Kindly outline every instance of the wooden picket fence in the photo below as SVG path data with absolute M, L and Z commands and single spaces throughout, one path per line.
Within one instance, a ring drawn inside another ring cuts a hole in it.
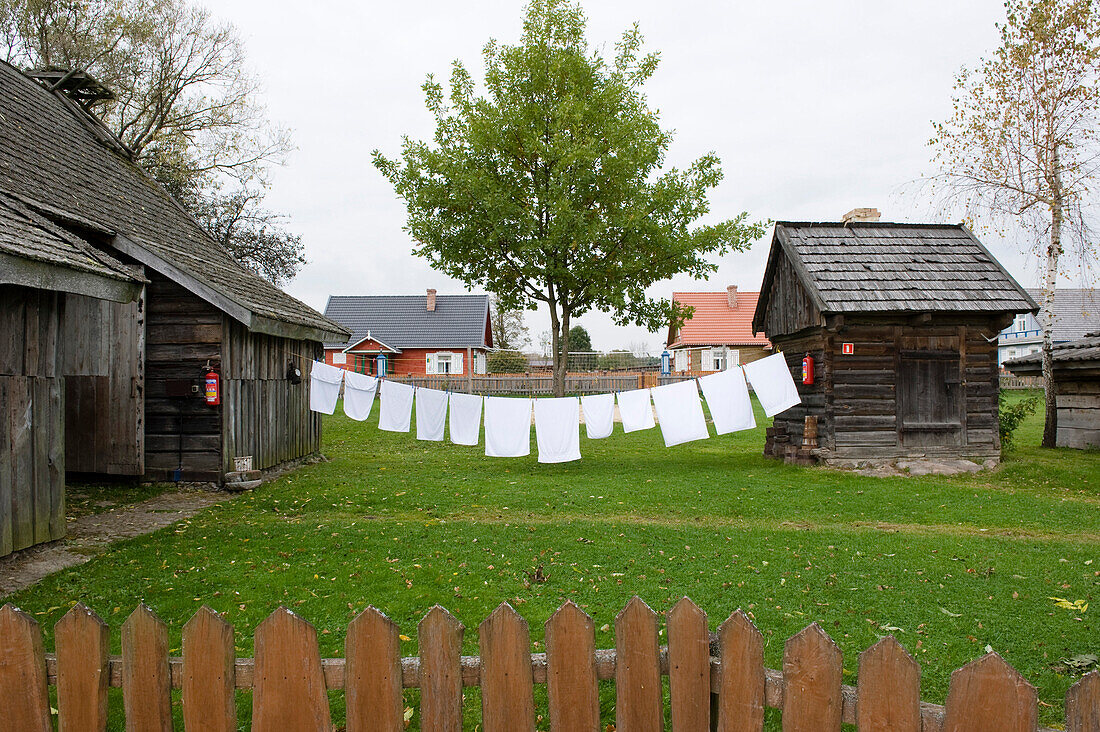
M 661 675 L 668 675 L 672 728 L 677 731 L 754 731 L 763 729 L 765 707 L 780 709 L 785 732 L 838 732 L 842 723 L 857 724 L 860 731 L 927 732 L 1033 732 L 1038 730 L 1036 689 L 994 652 L 953 672 L 945 707 L 920 701 L 920 666 L 893 637 L 886 637 L 859 655 L 857 686 L 843 686 L 841 650 L 815 622 L 785 642 L 781 671 L 764 668 L 762 635 L 743 611 L 734 612 L 711 638 L 706 613 L 685 597 L 666 614 L 667 648 L 658 644 L 658 615 L 636 596 L 615 618 L 616 649 L 596 650 L 593 619 L 572 602 L 564 603 L 545 624 L 545 653 L 532 653 L 528 623 L 504 602 L 478 627 L 480 656 L 461 656 L 464 626 L 441 606 L 433 607 L 417 625 L 419 657 L 401 658 L 399 628 L 379 610 L 370 606 L 348 624 L 344 658 L 321 659 L 315 627 L 285 608 L 277 609 L 255 629 L 255 658 L 236 659 L 233 627 L 210 608 L 202 607 L 182 629 L 182 658 L 168 657 L 168 626 L 142 603 L 121 626 L 121 657 L 109 656 L 109 626 L 79 603 L 55 625 L 55 653 L 46 655 L 37 621 L 8 603 L 0 611 L 0 728 L 30 732 L 52 730 L 49 685 L 55 686 L 60 730 L 105 730 L 109 687 L 122 687 L 127 730 L 172 730 L 171 689 L 181 689 L 184 729 L 220 732 L 237 729 L 235 689 L 252 689 L 252 729 L 262 731 L 332 731 L 327 690 L 344 690 L 348 732 L 405 729 L 403 688 L 420 688 L 419 726 L 424 730 L 460 730 L 463 723 L 463 687 L 481 687 L 481 728 L 487 732 L 512 732 L 536 728 L 533 684 L 547 684 L 550 729 L 595 731 L 601 728 L 597 681 L 615 680 L 615 728 L 623 732 L 662 730 L 665 714 Z M 1070 732 L 1100 731 L 1100 672 L 1091 672 L 1068 691 L 1064 727 Z

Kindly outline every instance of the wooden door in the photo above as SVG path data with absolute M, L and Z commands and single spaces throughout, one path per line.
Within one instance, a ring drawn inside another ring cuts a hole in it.
M 901 445 L 910 447 L 961 446 L 963 441 L 963 412 L 965 401 L 962 390 L 960 353 L 956 350 L 907 351 L 903 350 L 900 357 L 897 390 L 897 420 Z
M 63 372 L 65 376 L 65 450 L 67 471 L 120 475 L 140 475 L 144 473 L 144 359 L 145 325 L 144 294 L 133 303 L 117 303 L 76 295 L 67 295 L 62 327 Z

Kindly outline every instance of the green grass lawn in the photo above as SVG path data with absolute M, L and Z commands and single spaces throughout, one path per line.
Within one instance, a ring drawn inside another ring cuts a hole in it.
M 598 647 L 613 647 L 613 617 L 634 593 L 662 612 L 686 594 L 709 613 L 712 629 L 738 606 L 752 613 L 766 640 L 766 662 L 779 667 L 784 639 L 816 619 L 844 650 L 845 682 L 854 684 L 858 653 L 890 629 L 923 666 L 923 699 L 943 703 L 951 671 L 994 648 L 1039 688 L 1042 722 L 1058 722 L 1064 693 L 1074 679 L 1062 669 L 1061 658 L 1100 651 L 1096 619 L 1100 575 L 1100 451 L 1040 450 L 1041 417 L 1037 413 L 1019 429 L 1016 445 L 997 471 L 962 477 L 871 478 L 817 468 L 796 468 L 762 458 L 763 429 L 665 449 L 658 430 L 582 442 L 583 461 L 542 466 L 534 459 L 486 459 L 481 449 L 423 442 L 338 416 L 325 420 L 324 451 L 331 461 L 302 468 L 247 495 L 150 536 L 121 543 L 83 566 L 60 573 L 10 599 L 40 620 L 52 650 L 52 626 L 75 600 L 84 601 L 110 623 L 116 653 L 119 624 L 141 599 L 169 623 L 172 653 L 179 653 L 181 626 L 202 603 L 224 613 L 237 629 L 238 654 L 252 656 L 251 629 L 282 603 L 318 626 L 323 656 L 340 656 L 346 623 L 369 603 L 383 609 L 410 638 L 402 652 L 415 655 L 415 624 L 435 602 L 446 606 L 466 625 L 466 653 L 477 653 L 477 625 L 499 602 L 510 601 L 530 622 L 533 641 L 542 642 L 543 623 L 560 603 L 571 598 L 595 618 Z M 1056 607 L 1052 595 L 1095 604 L 1084 614 Z M 613 689 L 603 689 L 603 712 L 613 722 Z M 524 579 L 540 564 L 548 581 L 530 586 Z M 477 690 L 467 690 L 470 720 L 478 714 Z M 248 694 L 241 694 L 241 719 L 248 719 Z M 343 696 L 333 692 L 334 713 L 339 717 Z

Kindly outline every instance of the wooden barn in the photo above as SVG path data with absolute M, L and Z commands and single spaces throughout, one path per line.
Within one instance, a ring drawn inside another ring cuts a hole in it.
M 0 557 L 38 543 L 60 538 L 65 535 L 65 390 L 62 325 L 68 299 L 73 298 L 112 305 L 136 301 L 142 290 L 142 276 L 36 213 L 16 199 L 0 192 Z
M 927 458 L 999 459 L 997 335 L 1017 313 L 1036 310 L 1036 304 L 965 226 L 854 221 L 846 223 L 777 222 L 753 325 L 785 356 L 800 391 L 802 404 L 777 415 L 768 436 L 764 454 L 787 458 L 799 456 L 806 416 L 816 417 L 818 445 L 811 455 L 827 463 L 842 465 L 866 461 Z M 803 384 L 802 363 L 806 355 L 813 359 L 813 384 Z
M 1053 375 L 1057 398 L 1057 418 L 1056 445 L 1060 447 L 1083 448 L 1100 448 L 1100 330 L 1086 334 L 1082 339 L 1053 345 Z M 1006 361 L 1004 365 L 1014 374 L 1028 376 L 1042 376 L 1041 353 L 1036 353 Z
M 290 370 L 295 365 L 308 375 L 308 361 L 322 356 L 321 342 L 349 335 L 344 329 L 237 263 L 169 194 L 133 163 L 128 150 L 62 90 L 52 90 L 0 61 L 0 192 L 58 229 L 124 265 L 142 282 L 135 299 L 99 298 L 93 293 L 67 294 L 57 333 L 60 376 L 64 377 L 64 422 L 66 470 L 75 472 L 188 481 L 221 481 L 238 457 L 251 456 L 254 469 L 263 469 L 317 452 L 320 444 L 320 419 L 308 407 L 308 378 L 300 379 Z M 201 388 L 208 364 L 221 379 L 221 405 L 207 406 Z

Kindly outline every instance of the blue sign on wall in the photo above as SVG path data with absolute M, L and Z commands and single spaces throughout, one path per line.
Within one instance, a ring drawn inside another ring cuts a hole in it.
M 667 376 L 671 374 L 671 355 L 669 351 L 665 350 L 661 356 L 661 375 Z
M 379 376 L 385 376 L 387 372 L 387 356 L 384 354 L 379 354 L 376 358 L 376 374 Z

